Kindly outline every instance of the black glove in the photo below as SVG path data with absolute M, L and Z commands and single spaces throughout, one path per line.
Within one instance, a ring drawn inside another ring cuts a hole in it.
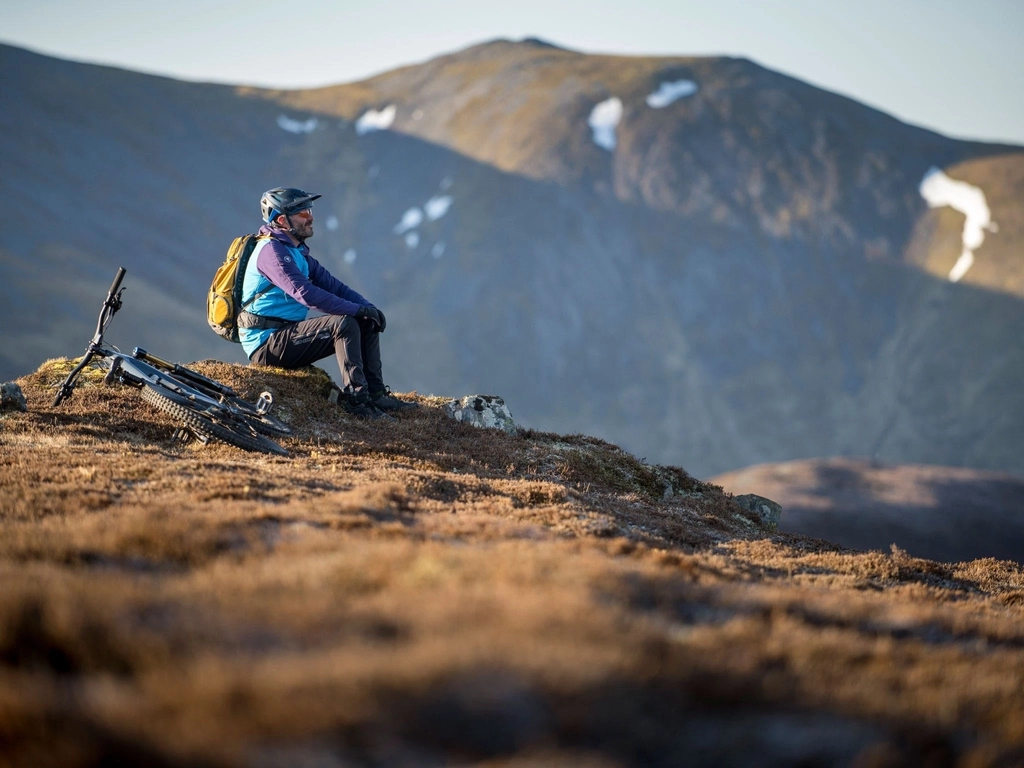
M 381 317 L 378 310 L 373 307 L 363 306 L 357 312 L 355 316 L 358 320 L 363 320 L 371 324 L 372 329 L 380 333 L 382 329 Z
M 380 325 L 379 332 L 383 333 L 386 327 L 387 323 L 386 318 L 383 312 L 379 309 L 375 308 L 378 316 L 379 316 Z

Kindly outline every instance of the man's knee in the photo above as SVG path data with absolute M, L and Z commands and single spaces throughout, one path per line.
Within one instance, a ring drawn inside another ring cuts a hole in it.
M 332 315 L 328 326 L 332 331 L 336 338 L 358 338 L 360 334 L 360 328 L 358 322 L 354 317 L 347 315 Z

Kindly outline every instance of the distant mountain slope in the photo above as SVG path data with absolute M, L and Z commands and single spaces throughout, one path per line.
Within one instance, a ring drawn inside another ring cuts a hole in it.
M 888 552 L 893 544 L 913 556 L 955 562 L 983 558 L 1024 559 L 1024 479 L 1012 475 L 960 468 L 913 465 L 892 466 L 861 459 L 798 460 L 751 467 L 717 476 L 711 480 L 733 494 L 758 493 L 779 502 L 785 510 L 779 529 L 829 540 L 848 547 Z
M 4 199 L 35 212 L 27 225 L 9 227 L 0 241 L 0 266 L 6 285 L 14 287 L 0 312 L 5 327 L 18 329 L 0 349 L 0 375 L 8 378 L 34 361 L 79 350 L 90 337 L 99 305 L 118 265 L 125 265 L 134 279 L 125 312 L 112 330 L 118 339 L 123 328 L 134 328 L 136 344 L 145 342 L 180 358 L 235 352 L 202 333 L 207 274 L 234 231 L 253 227 L 252 196 L 258 198 L 271 162 L 288 143 L 286 136 L 263 128 L 277 117 L 273 106 L 236 98 L 229 87 L 191 84 L 114 69 L 65 62 L 0 45 L 0 189 Z
M 0 240 L 0 269 L 13 297 L 0 307 L 0 322 L 15 330 L 0 350 L 0 377 L 11 378 L 50 357 L 77 352 L 91 333 L 96 307 L 118 264 L 128 266 L 130 291 L 111 338 L 180 359 L 242 357 L 205 327 L 203 305 L 210 276 L 231 238 L 258 225 L 257 201 L 262 190 L 285 182 L 322 192 L 312 253 L 330 269 L 388 311 L 385 357 L 389 381 L 400 390 L 498 392 L 523 424 L 608 438 L 654 461 L 684 465 L 697 476 L 796 456 L 873 455 L 881 459 L 1024 472 L 1024 360 L 1018 345 L 1024 310 L 1018 288 L 1020 149 L 948 139 L 743 60 L 589 56 L 536 43 L 497 41 L 350 85 L 294 93 L 198 85 L 61 61 L 0 46 L 0 193 L 42 206 L 43 219 Z M 984 193 L 999 231 L 988 234 L 962 280 L 949 282 L 948 241 L 963 236 L 964 214 L 929 206 L 918 187 L 933 165 L 955 178 L 961 167 Z

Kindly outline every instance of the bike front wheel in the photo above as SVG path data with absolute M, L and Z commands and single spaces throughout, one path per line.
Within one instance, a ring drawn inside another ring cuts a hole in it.
M 264 435 L 271 436 L 284 436 L 292 434 L 292 429 L 286 424 L 268 413 L 261 412 L 257 405 L 233 394 L 232 390 L 219 382 L 208 379 L 195 371 L 181 366 L 175 366 L 160 360 L 162 364 L 163 375 L 186 387 L 194 389 L 228 407 L 240 412 L 254 429 Z M 146 353 L 141 359 L 151 363 L 155 359 Z
M 288 452 L 274 441 L 257 432 L 247 421 L 234 417 L 226 411 L 218 413 L 198 405 L 176 393 L 157 385 L 146 383 L 139 393 L 143 400 L 169 415 L 189 429 L 209 439 L 216 439 L 248 451 L 268 453 L 288 456 Z

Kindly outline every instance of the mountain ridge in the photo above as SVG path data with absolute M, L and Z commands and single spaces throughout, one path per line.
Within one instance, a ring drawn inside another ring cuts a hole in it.
M 792 76 L 776 72 L 744 57 L 663 57 L 587 54 L 560 49 L 540 50 L 521 42 L 501 40 L 476 45 L 414 65 L 404 67 L 348 84 L 284 91 L 251 91 L 297 109 L 323 110 L 327 114 L 354 120 L 361 110 L 390 99 L 407 99 L 413 89 L 422 89 L 431 80 L 445 75 L 447 69 L 460 69 L 466 64 L 514 67 L 525 71 L 543 70 L 546 65 L 565 65 L 558 74 L 563 81 L 599 66 L 607 95 L 615 95 L 618 88 L 635 91 L 637 80 L 654 87 L 656 78 L 666 79 L 683 72 L 708 76 L 715 68 L 727 70 L 713 85 L 717 88 L 747 80 L 767 77 L 773 84 L 833 100 L 831 107 L 854 107 L 861 112 L 866 111 L 875 118 L 890 121 L 922 136 L 952 141 L 933 130 L 905 123 L 881 110 L 865 106 L 849 97 L 811 85 Z M 961 141 L 956 143 L 988 147 L 990 151 L 1020 151 L 1022 147 L 988 142 Z M 406 121 L 396 127 L 427 138 L 432 137 Z M 452 145 L 479 159 L 484 159 L 462 145 L 456 143 Z M 499 160 L 496 165 L 504 170 L 515 170 L 513 166 Z M 418 75 L 409 84 L 401 81 L 411 73 Z M 536 133 L 534 125 L 524 126 L 524 133 Z M 370 94 L 374 97 L 366 101 L 358 100 Z M 634 100 L 644 94 L 633 93 Z M 545 89 L 555 94 L 557 88 Z

